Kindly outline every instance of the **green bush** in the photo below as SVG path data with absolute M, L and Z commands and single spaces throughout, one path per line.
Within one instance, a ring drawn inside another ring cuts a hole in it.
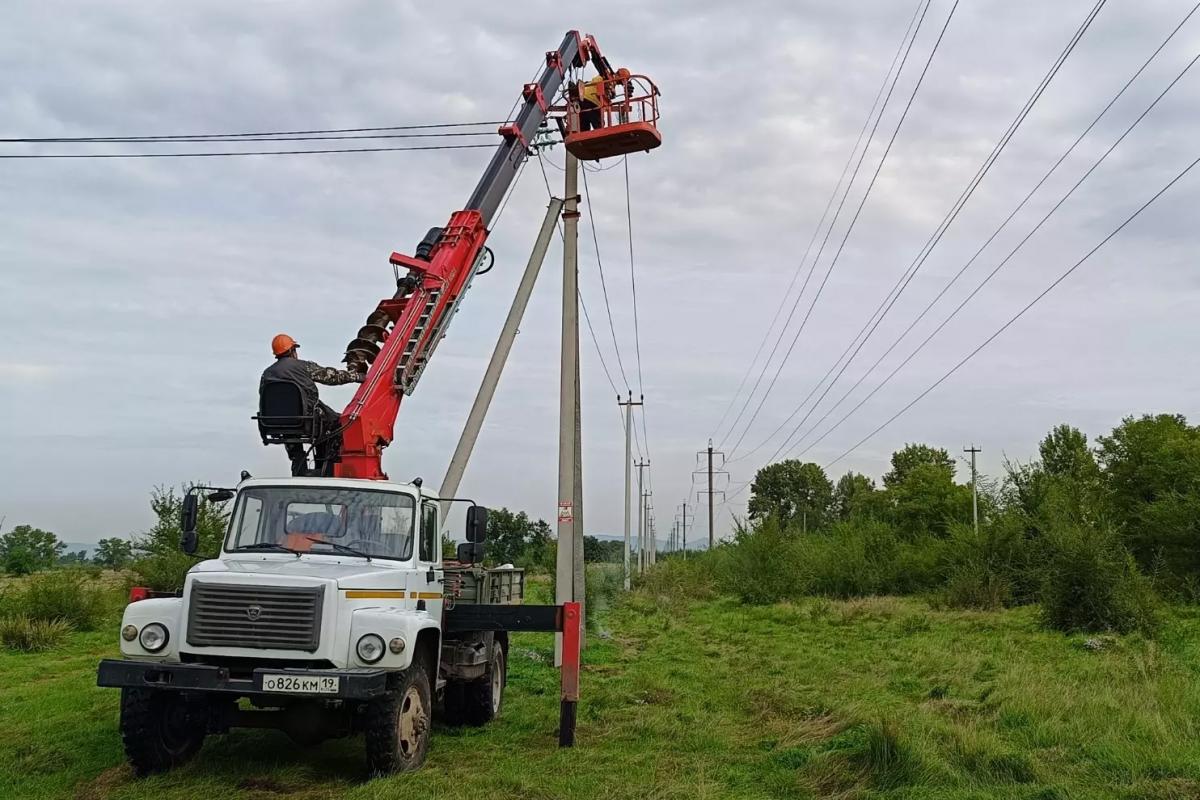
M 116 592 L 97 585 L 80 571 L 61 569 L 35 575 L 5 599 L 6 610 L 18 616 L 45 623 L 62 621 L 79 630 L 94 630 L 118 607 L 119 599 Z
M 1042 547 L 1043 564 L 1040 598 L 1044 621 L 1048 626 L 1065 632 L 1114 630 L 1122 633 L 1136 631 L 1151 634 L 1158 628 L 1158 601 L 1147 578 L 1139 571 L 1133 558 L 1110 529 L 1098 526 L 1062 525 L 1047 532 Z
M 130 585 L 143 586 L 156 591 L 173 592 L 180 591 L 183 587 L 188 570 L 198 562 L 195 558 L 178 551 L 152 554 L 136 559 L 131 568 L 133 574 Z
M 623 588 L 623 566 L 611 564 L 588 564 L 585 568 L 585 623 L 589 629 L 594 629 L 598 614 L 612 605 Z
M 39 652 L 60 646 L 72 629 L 71 624 L 64 619 L 41 620 L 22 615 L 0 617 L 0 644 L 9 649 L 27 652 Z
M 774 518 L 769 518 L 755 528 L 738 530 L 733 545 L 721 548 L 721 552 L 714 552 L 712 556 L 719 586 L 724 591 L 749 604 L 768 604 L 798 596 L 802 590 L 802 578 L 797 568 L 797 552 L 799 545 L 797 539 L 783 532 Z
M 686 558 L 674 557 L 659 562 L 652 570 L 634 578 L 634 587 L 662 601 L 677 603 L 714 598 L 719 592 L 715 575 L 714 566 L 719 558 L 720 549 L 712 552 L 689 552 Z

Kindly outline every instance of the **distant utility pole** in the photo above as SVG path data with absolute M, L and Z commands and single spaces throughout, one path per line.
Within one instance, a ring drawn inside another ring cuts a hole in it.
M 646 560 L 647 566 L 654 566 L 656 559 L 656 534 L 653 513 L 652 491 L 647 493 L 647 500 L 646 515 L 647 525 Z
M 624 588 L 629 591 L 631 582 L 630 558 L 631 538 L 631 482 L 632 454 L 631 450 L 632 430 L 632 408 L 636 405 L 642 405 L 641 400 L 634 402 L 630 393 L 627 401 L 622 401 L 618 395 L 618 405 L 625 408 L 625 467 L 624 474 L 625 482 L 624 505 L 624 553 L 623 557 L 624 571 Z
M 686 535 L 689 518 L 688 501 L 685 499 L 681 505 L 681 512 L 678 516 L 678 521 L 682 534 L 682 540 L 681 549 L 683 557 L 686 559 L 687 549 L 687 539 Z
M 643 519 L 642 529 L 639 540 L 639 551 L 640 569 L 644 571 L 648 570 L 650 565 L 649 554 L 649 540 L 651 525 L 651 515 L 650 494 L 648 491 L 643 494 L 641 499 Z
M 649 466 L 649 460 L 640 460 L 633 465 L 638 468 L 637 486 L 638 508 L 638 545 L 637 570 L 640 574 L 644 567 L 644 538 L 645 510 L 643 490 L 643 469 Z
M 976 464 L 976 455 L 983 450 L 976 448 L 973 443 L 970 448 L 965 448 L 964 452 L 970 454 L 971 474 L 971 483 L 973 498 L 973 522 L 976 535 L 979 530 L 978 507 L 977 477 Z
M 694 470 L 693 474 L 704 474 L 707 478 L 707 491 L 699 491 L 697 495 L 707 495 L 708 511 L 708 526 L 709 550 L 715 546 L 715 523 L 714 502 L 716 494 L 721 494 L 724 500 L 724 492 L 720 490 L 714 490 L 714 475 L 727 475 L 723 468 L 725 456 L 723 452 L 714 450 L 711 438 L 706 449 L 697 453 L 698 459 L 706 459 L 706 468 Z M 721 462 L 718 468 L 714 469 L 714 456 L 720 457 Z

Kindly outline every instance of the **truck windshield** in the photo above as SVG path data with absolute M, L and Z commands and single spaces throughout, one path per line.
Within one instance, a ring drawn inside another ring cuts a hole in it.
M 226 545 L 226 551 L 248 548 L 263 550 L 271 544 L 303 553 L 347 555 L 347 547 L 371 557 L 406 560 L 412 556 L 415 518 L 415 499 L 405 494 L 361 489 L 328 488 L 297 486 L 256 486 L 239 491 Z

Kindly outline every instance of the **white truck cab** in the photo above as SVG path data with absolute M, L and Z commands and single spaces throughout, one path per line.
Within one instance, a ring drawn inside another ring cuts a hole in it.
M 507 668 L 507 633 L 497 624 L 480 631 L 444 631 L 446 606 L 466 594 L 507 606 L 522 601 L 523 573 L 517 569 L 488 570 L 455 561 L 442 563 L 438 497 L 414 483 L 304 477 L 244 480 L 236 489 L 229 526 L 217 558 L 199 562 L 190 570 L 180 595 L 132 601 L 123 614 L 120 638 L 122 658 L 103 661 L 97 683 L 122 688 L 121 726 L 127 754 L 139 775 L 169 768 L 195 754 L 207 733 L 223 733 L 238 725 L 278 727 L 305 744 L 358 732 L 366 733 L 368 765 L 376 774 L 415 768 L 424 760 L 435 700 L 449 721 L 482 724 L 499 713 Z M 468 514 L 468 538 L 481 556 L 487 511 L 473 505 Z M 184 506 L 184 549 L 194 525 L 197 496 L 190 492 Z M 255 710 L 238 708 L 244 696 Z

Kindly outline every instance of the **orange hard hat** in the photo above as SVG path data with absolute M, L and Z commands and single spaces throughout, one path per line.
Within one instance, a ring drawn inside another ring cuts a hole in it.
M 271 346 L 273 354 L 277 357 L 286 353 L 294 348 L 298 347 L 298 343 L 290 336 L 286 334 L 281 333 L 272 338 Z

